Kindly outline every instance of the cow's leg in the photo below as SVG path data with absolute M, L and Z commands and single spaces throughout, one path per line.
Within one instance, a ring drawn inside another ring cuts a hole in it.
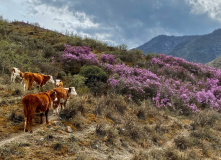
M 62 103 L 60 104 L 61 108 L 60 106 L 60 113 L 63 109 L 64 103 Z
M 53 111 L 53 115 L 56 115 L 57 109 L 57 101 L 53 101 L 52 106 Z
M 31 90 L 32 84 L 30 81 L 28 84 L 28 90 Z
M 13 82 L 15 83 L 15 80 L 17 76 L 15 75 L 13 78 Z
M 29 84 L 28 80 L 24 79 L 24 91 L 28 90 Z
M 66 107 L 67 99 L 64 103 L 64 110 Z
M 24 91 L 26 91 L 26 85 L 24 81 Z
M 63 105 L 64 104 L 60 103 L 60 109 L 61 107 L 60 111 L 61 110 L 63 109 Z
M 59 114 L 59 105 L 56 109 L 57 114 Z
M 49 109 L 48 108 L 45 112 L 46 120 L 47 125 L 49 123 L 48 118 Z
M 56 103 L 57 103 L 57 114 L 59 114 L 59 107 L 60 103 L 60 99 L 59 97 Z
M 25 117 L 24 126 L 24 132 L 28 132 L 28 117 Z
M 43 113 L 40 113 L 40 124 L 43 124 Z
M 55 109 L 53 104 L 53 115 L 56 115 L 56 107 Z
M 24 80 L 22 77 L 21 84 L 22 84 Z
M 11 81 L 14 82 L 15 82 L 15 76 L 13 72 L 11 75 Z
M 24 92 L 26 89 L 26 80 L 24 78 Z
M 28 90 L 31 90 L 34 80 L 33 79 L 29 79 L 28 84 Z

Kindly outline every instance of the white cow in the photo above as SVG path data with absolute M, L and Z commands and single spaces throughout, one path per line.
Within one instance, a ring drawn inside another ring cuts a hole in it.
M 76 96 L 77 94 L 76 89 L 75 91 L 75 87 L 71 87 L 67 88 L 63 88 L 67 90 L 68 90 L 69 96 Z
M 11 77 L 11 81 L 14 82 L 15 82 L 16 77 L 20 78 L 22 80 L 21 83 L 23 82 L 23 74 L 18 68 L 14 67 L 12 68 Z
M 63 84 L 61 80 L 60 79 L 56 79 L 55 82 L 55 87 L 63 87 Z

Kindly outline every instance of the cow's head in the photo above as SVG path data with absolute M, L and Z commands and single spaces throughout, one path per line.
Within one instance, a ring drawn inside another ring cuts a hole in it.
M 52 76 L 50 75 L 49 74 L 50 78 L 48 81 L 49 82 L 53 84 L 55 83 L 55 82 Z
M 69 87 L 68 91 L 68 95 L 73 96 L 73 95 L 77 95 L 77 93 L 75 89 L 75 87 Z
M 58 87 L 60 86 L 61 80 L 57 79 L 55 81 L 55 86 Z
M 50 96 L 52 100 L 53 101 L 57 101 L 57 95 L 56 91 L 52 90 L 50 94 Z

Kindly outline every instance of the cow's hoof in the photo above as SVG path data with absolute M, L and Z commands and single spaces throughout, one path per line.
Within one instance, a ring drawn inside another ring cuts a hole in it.
M 25 129 L 24 132 L 28 132 L 28 129 Z
M 30 129 L 30 133 L 33 133 L 32 129 L 31 131 Z
M 48 124 L 49 124 L 49 122 L 45 122 Z

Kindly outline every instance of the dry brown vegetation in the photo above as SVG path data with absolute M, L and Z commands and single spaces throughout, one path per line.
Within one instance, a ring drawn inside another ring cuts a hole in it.
M 221 114 L 211 110 L 206 110 L 194 115 L 184 116 L 179 116 L 166 110 L 159 109 L 153 106 L 150 100 L 143 101 L 143 103 L 139 105 L 121 96 L 117 96 L 113 94 L 108 94 L 107 96 L 95 97 L 90 94 L 82 96 L 77 96 L 69 102 L 66 108 L 62 111 L 58 117 L 50 116 L 49 119 L 50 123 L 47 125 L 44 118 L 44 124 L 39 124 L 39 118 L 36 113 L 34 123 L 34 134 L 23 133 L 23 109 L 21 103 L 21 97 L 25 94 L 20 83 L 13 84 L 9 82 L 6 85 L 1 78 L 0 93 L 1 97 L 0 104 L 0 155 L 1 159 L 91 159 L 132 159 L 136 160 L 151 159 L 172 159 L 176 160 L 203 159 L 219 159 L 221 156 Z M 70 126 L 72 130 L 70 133 L 66 131 L 67 126 Z

